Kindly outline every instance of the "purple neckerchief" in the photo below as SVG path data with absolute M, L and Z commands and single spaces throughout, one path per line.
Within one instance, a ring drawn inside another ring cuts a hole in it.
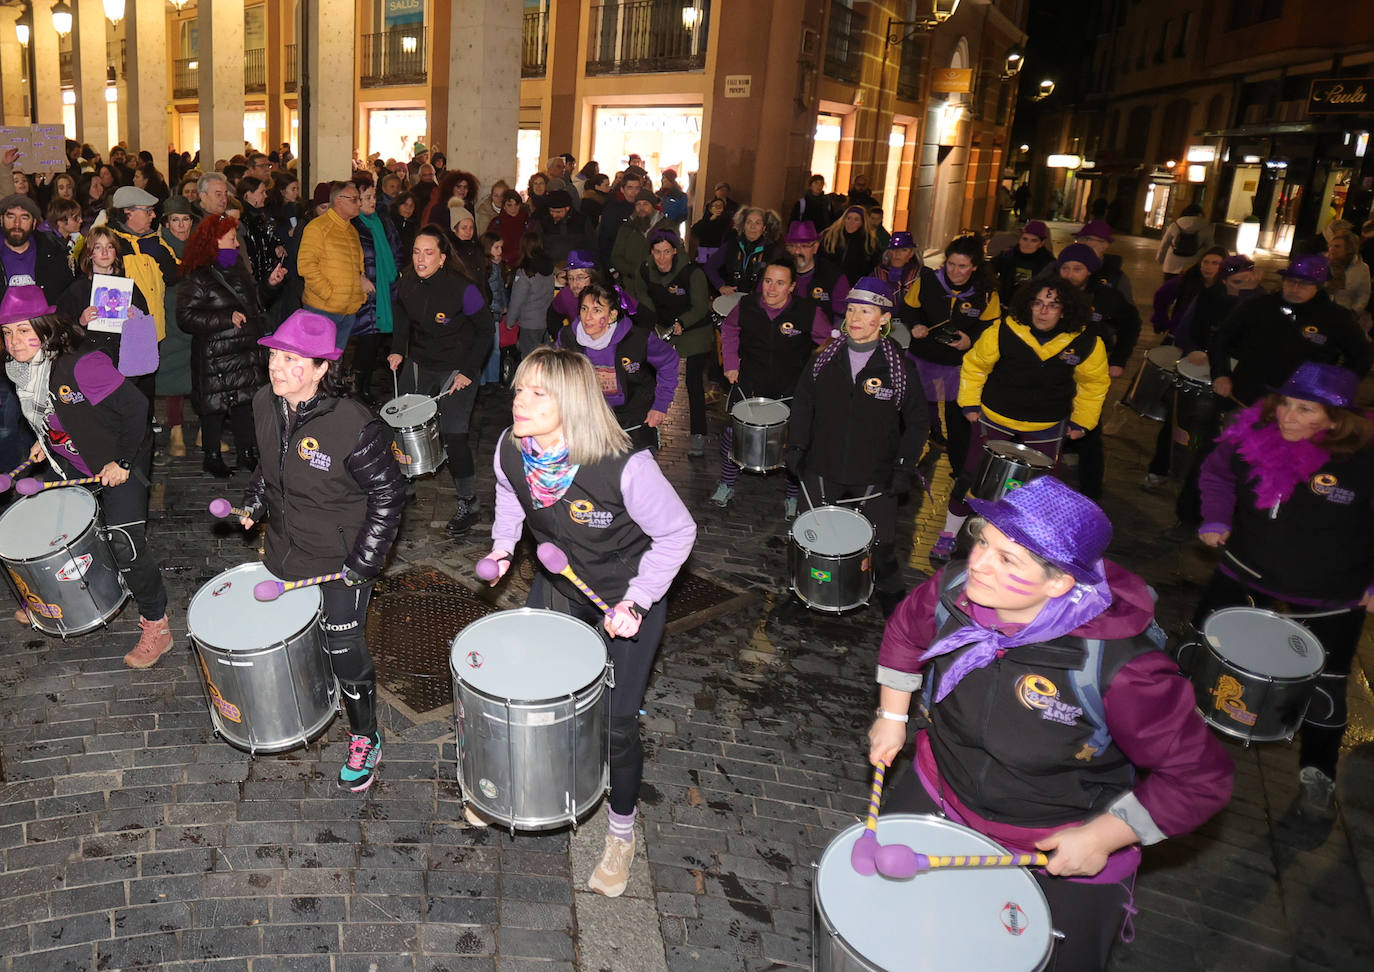
M 975 621 L 938 640 L 922 654 L 919 661 L 923 662 L 959 649 L 965 649 L 941 677 L 934 698 L 936 704 L 942 700 L 971 672 L 989 665 L 1006 650 L 1022 645 L 1050 641 L 1074 631 L 1106 610 L 1113 603 L 1110 588 L 1105 580 L 1097 584 L 1078 583 L 1066 594 L 1050 599 L 1041 609 L 1035 619 L 1018 630 L 1005 633 Z
M 972 277 L 962 290 L 956 290 L 948 280 L 943 267 L 937 269 L 935 274 L 938 281 L 949 297 L 953 298 L 970 296 L 976 294 L 976 288 L 972 285 Z

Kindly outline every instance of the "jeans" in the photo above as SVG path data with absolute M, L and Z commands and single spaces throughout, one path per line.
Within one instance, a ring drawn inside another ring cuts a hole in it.
M 356 313 L 341 313 L 325 311 L 305 304 L 302 308 L 312 313 L 319 314 L 331 320 L 337 327 L 336 342 L 336 347 L 341 350 L 346 346 L 352 331 L 356 318 Z

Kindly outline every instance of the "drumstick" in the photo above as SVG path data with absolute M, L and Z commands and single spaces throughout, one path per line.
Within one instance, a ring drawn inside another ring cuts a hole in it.
M 611 608 L 588 586 L 576 574 L 571 567 L 566 553 L 554 544 L 546 542 L 538 545 L 536 553 L 541 564 L 547 569 L 568 579 L 601 610 L 608 615 L 613 613 Z
M 864 832 L 855 843 L 851 851 L 851 865 L 856 872 L 869 877 L 876 872 L 875 858 L 879 848 L 876 832 L 877 818 L 885 771 L 887 764 L 881 760 L 875 765 L 872 782 L 868 814 Z
M 927 855 L 918 853 L 911 847 L 900 844 L 880 845 L 875 858 L 877 871 L 887 878 L 904 879 L 934 868 L 1022 867 L 1043 866 L 1048 863 L 1048 856 L 1042 853 L 993 855 Z
M 260 601 L 272 601 L 288 591 L 342 579 L 345 575 L 345 570 L 298 581 L 285 582 L 274 580 L 265 580 L 258 583 L 254 586 L 254 597 Z
M 500 575 L 500 563 L 510 560 L 508 555 L 499 559 L 488 557 L 478 561 L 475 568 L 476 575 L 481 579 L 487 581 L 495 581 Z
M 8 473 L 0 474 L 0 493 L 7 491 L 13 484 L 13 477 L 34 463 L 34 459 L 28 459 L 12 470 Z
M 30 496 L 47 489 L 60 487 L 93 484 L 101 483 L 100 475 L 81 478 L 45 482 L 34 477 L 27 477 L 18 481 L 15 485 L 16 492 L 24 496 Z
M 208 506 L 208 511 L 218 518 L 222 518 L 231 514 L 241 517 L 252 518 L 251 510 L 232 506 L 228 500 L 223 498 L 215 498 Z

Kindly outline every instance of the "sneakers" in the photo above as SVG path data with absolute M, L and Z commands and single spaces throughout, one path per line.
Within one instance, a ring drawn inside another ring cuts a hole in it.
M 480 505 L 477 499 L 474 495 L 473 497 L 459 497 L 457 510 L 445 527 L 446 532 L 452 536 L 462 535 L 476 523 Z
M 1334 794 L 1334 780 L 1319 769 L 1312 766 L 1301 767 L 1299 778 L 1301 793 L 1301 810 L 1305 815 L 1320 819 L 1333 819 L 1335 815 Z
M 381 735 L 379 731 L 373 736 L 350 734 L 349 747 L 349 754 L 339 772 L 338 787 L 354 792 L 361 792 L 367 790 L 376 778 L 376 768 L 380 760 L 381 746 Z
M 1152 473 L 1147 473 L 1140 485 L 1142 490 L 1149 492 L 1153 492 L 1159 489 L 1167 483 L 1168 477 L 1164 475 Z
M 705 455 L 706 441 L 706 436 L 703 434 L 692 434 L 686 455 L 690 457 L 701 457 Z
M 944 564 L 952 558 L 956 545 L 956 535 L 948 532 L 941 532 L 929 554 L 929 558 L 932 563 Z
M 600 861 L 588 881 L 588 888 L 608 897 L 618 897 L 623 893 L 628 882 L 631 863 L 633 859 L 635 842 L 632 836 L 628 842 L 607 833 L 603 854 Z
M 796 518 L 798 509 L 798 501 L 796 497 L 786 497 L 784 503 L 784 516 L 786 521 L 791 521 Z
M 151 667 L 174 645 L 168 617 L 164 615 L 160 620 L 150 621 L 140 616 L 139 623 L 142 633 L 138 643 L 123 659 L 126 666 L 136 669 L 146 669 Z
M 717 483 L 717 487 L 709 500 L 715 505 L 722 508 L 728 506 L 735 493 L 735 487 L 727 485 L 722 481 Z

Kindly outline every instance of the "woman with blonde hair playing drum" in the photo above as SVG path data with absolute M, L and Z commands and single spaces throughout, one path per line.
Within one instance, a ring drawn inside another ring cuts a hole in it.
M 499 437 L 494 464 L 497 479 L 493 547 L 486 559 L 497 563 L 494 584 L 505 572 L 525 525 L 540 544 L 553 543 L 565 553 L 570 569 L 613 610 L 603 614 L 569 578 L 540 569 L 525 604 L 571 615 L 599 628 L 615 667 L 615 683 L 610 692 L 610 818 L 603 856 L 588 883 L 591 889 L 613 898 L 624 892 L 634 851 L 634 822 L 644 763 L 637 718 L 666 623 L 666 592 L 693 548 L 697 529 L 692 517 L 647 450 L 634 451 L 601 393 L 591 362 L 585 355 L 569 350 L 539 347 L 522 362 L 515 375 L 511 426 Z

